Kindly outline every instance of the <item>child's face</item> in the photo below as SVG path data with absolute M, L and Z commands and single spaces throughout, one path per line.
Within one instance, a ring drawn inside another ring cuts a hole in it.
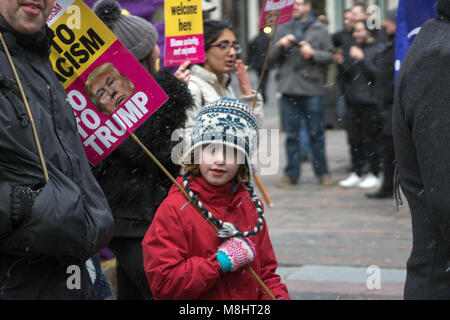
M 236 149 L 222 145 L 213 145 L 202 146 L 201 153 L 201 161 L 199 166 L 202 177 L 212 185 L 217 186 L 223 185 L 229 182 L 234 178 L 238 171 L 240 166 L 238 159 L 238 153 Z

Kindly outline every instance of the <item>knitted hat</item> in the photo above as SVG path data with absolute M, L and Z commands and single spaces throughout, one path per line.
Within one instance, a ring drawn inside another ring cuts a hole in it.
M 250 107 L 245 103 L 238 99 L 226 98 L 221 99 L 210 103 L 204 106 L 198 114 L 194 124 L 190 147 L 184 155 L 190 155 L 193 150 L 200 146 L 207 144 L 222 144 L 233 147 L 245 155 L 245 159 L 249 167 L 249 172 L 252 176 L 251 164 L 251 160 L 254 154 L 257 143 L 258 135 L 258 128 L 254 114 Z
M 104 22 L 123 44 L 134 56 L 137 60 L 141 60 L 150 54 L 158 40 L 158 32 L 152 24 L 146 20 L 137 16 L 131 15 L 126 15 L 122 14 L 120 5 L 114 0 L 98 0 L 95 4 L 93 9 L 97 16 Z

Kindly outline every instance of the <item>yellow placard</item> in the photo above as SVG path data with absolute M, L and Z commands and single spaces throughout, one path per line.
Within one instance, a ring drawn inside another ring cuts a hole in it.
M 201 4 L 201 0 L 165 0 L 164 10 L 165 12 L 165 31 L 166 37 L 181 36 L 192 34 L 203 34 L 203 18 Z
M 80 0 L 75 0 L 72 5 L 73 10 L 68 10 L 61 15 L 51 27 L 55 33 L 52 43 L 52 48 L 50 56 L 53 68 L 64 88 L 67 88 L 76 79 L 118 39 L 115 36 L 87 6 Z

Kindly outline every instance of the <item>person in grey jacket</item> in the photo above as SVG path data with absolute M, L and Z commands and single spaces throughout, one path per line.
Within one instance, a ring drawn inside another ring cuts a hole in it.
M 328 171 L 325 149 L 325 130 L 323 106 L 323 98 L 326 91 L 325 85 L 327 66 L 332 60 L 332 53 L 334 49 L 331 38 L 325 25 L 314 18 L 311 12 L 311 0 L 296 0 L 294 4 L 293 19 L 289 22 L 280 26 L 277 32 L 274 47 L 269 55 L 273 64 L 277 64 L 279 69 L 277 74 L 278 92 L 282 93 L 281 102 L 281 114 L 286 137 L 287 166 L 284 171 L 284 175 L 276 186 L 283 187 L 297 184 L 300 178 L 300 149 L 299 145 L 300 135 L 300 119 L 303 114 L 306 121 L 307 128 L 313 160 L 314 171 L 321 184 L 326 186 L 332 184 Z
M 44 176 L 29 118 L 11 67 L 7 59 L 5 46 L 0 45 L 0 283 L 0 299 L 91 299 L 97 297 L 84 262 L 109 243 L 113 230 L 113 219 L 107 202 L 91 171 L 79 137 L 73 111 L 66 99 L 66 93 L 53 71 L 49 58 L 51 40 L 55 34 L 44 24 L 54 5 L 54 0 L 35 1 L 0 1 L 0 29 L 15 65 L 34 119 L 49 177 L 47 182 Z

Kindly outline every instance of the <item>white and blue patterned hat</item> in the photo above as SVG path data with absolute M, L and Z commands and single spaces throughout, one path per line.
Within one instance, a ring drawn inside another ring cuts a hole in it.
M 251 164 L 251 160 L 254 154 L 257 144 L 258 136 L 258 129 L 256 119 L 252 110 L 247 104 L 238 99 L 228 98 L 223 98 L 205 105 L 198 114 L 194 124 L 190 147 L 185 154 L 188 155 L 195 149 L 200 146 L 208 144 L 223 144 L 234 148 L 241 152 L 245 155 L 249 169 L 250 176 L 252 175 Z

